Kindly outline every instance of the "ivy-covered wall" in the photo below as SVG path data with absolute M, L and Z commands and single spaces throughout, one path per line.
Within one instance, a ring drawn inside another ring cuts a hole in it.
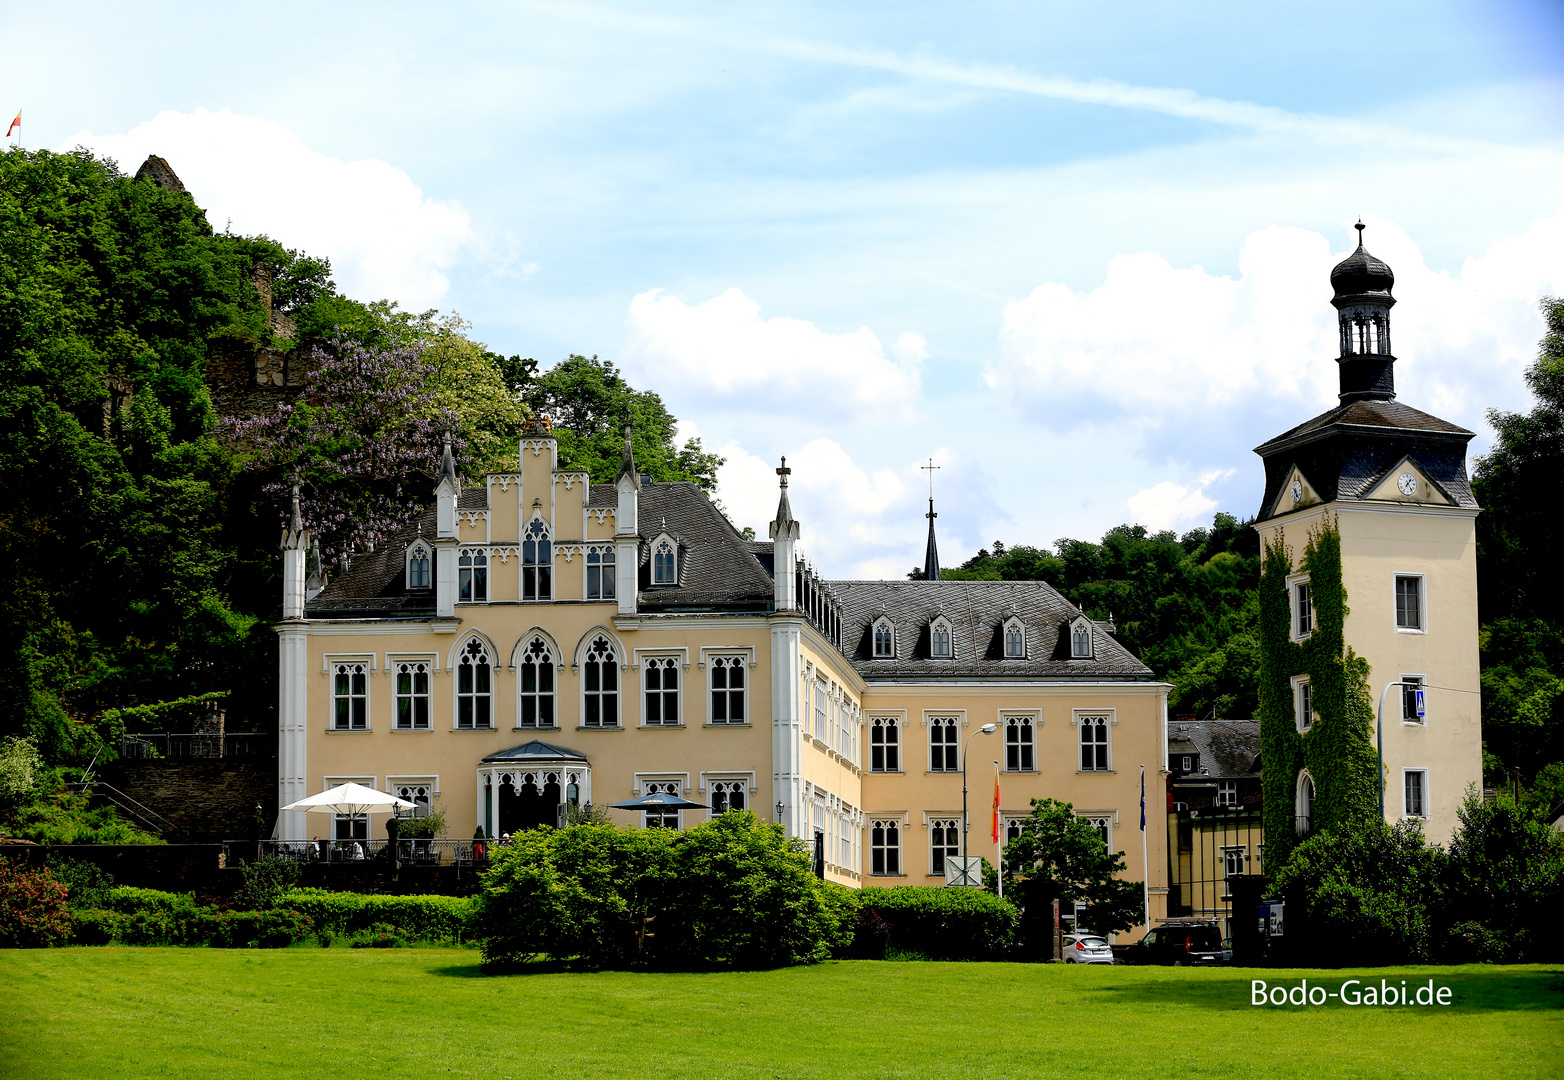
M 1294 816 L 1297 777 L 1307 767 L 1315 785 L 1311 827 L 1316 831 L 1352 821 L 1372 820 L 1379 815 L 1376 753 L 1372 742 L 1373 706 L 1368 684 L 1369 664 L 1345 643 L 1344 626 L 1348 608 L 1342 573 L 1340 535 L 1334 517 L 1327 515 L 1312 530 L 1297 570 L 1281 529 L 1266 542 L 1260 585 L 1260 704 L 1266 862 L 1268 870 L 1283 865 L 1297 841 Z M 1295 572 L 1308 574 L 1314 610 L 1313 633 L 1303 642 L 1291 641 L 1292 613 L 1287 577 Z M 1307 734 L 1297 731 L 1291 679 L 1306 674 L 1311 685 L 1314 719 Z

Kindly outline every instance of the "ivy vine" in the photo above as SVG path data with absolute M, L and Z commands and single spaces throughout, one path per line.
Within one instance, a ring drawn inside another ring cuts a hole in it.
M 1368 682 L 1369 663 L 1345 643 L 1344 624 L 1349 609 L 1342 571 L 1340 534 L 1334 518 L 1328 515 L 1312 528 L 1298 570 L 1279 530 L 1265 546 L 1260 584 L 1260 705 L 1266 862 L 1270 868 L 1283 865 L 1297 841 L 1294 813 L 1297 776 L 1307 767 L 1315 789 L 1311 826 L 1316 831 L 1379 818 L 1376 752 L 1372 744 L 1373 704 Z M 1293 642 L 1291 632 L 1293 614 L 1287 577 L 1297 571 L 1308 575 L 1314 610 L 1312 634 L 1304 642 Z M 1297 732 L 1292 678 L 1307 675 L 1315 717 L 1307 733 Z

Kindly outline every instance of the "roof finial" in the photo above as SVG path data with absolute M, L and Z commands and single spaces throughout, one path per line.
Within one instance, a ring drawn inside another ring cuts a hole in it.
M 447 480 L 453 485 L 457 485 L 457 478 L 452 445 L 452 434 L 448 428 L 444 433 L 441 466 L 441 480 Z
M 786 466 L 786 458 L 783 454 L 781 457 L 781 466 L 775 470 L 776 474 L 780 477 L 780 486 L 785 489 L 788 485 L 788 477 L 792 470 Z
M 289 527 L 295 534 L 302 532 L 303 528 L 300 502 L 301 488 L 296 479 L 292 486 L 291 497 L 291 511 Z
M 1366 227 L 1361 218 L 1359 220 L 1354 227 L 1358 232 L 1359 239 L 1358 242 L 1358 246 L 1361 250 L 1363 246 L 1363 233 Z
M 625 432 L 621 469 L 619 475 L 620 479 L 628 475 L 634 482 L 636 480 L 637 472 L 634 462 L 632 444 L 632 434 L 633 422 L 626 421 Z

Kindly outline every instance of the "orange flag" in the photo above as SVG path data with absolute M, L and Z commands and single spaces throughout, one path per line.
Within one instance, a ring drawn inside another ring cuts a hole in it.
M 1000 838 L 1000 790 L 999 773 L 996 766 L 993 802 L 991 832 L 992 840 L 998 845 Z
M 9 138 L 21 122 L 21 109 L 19 111 L 7 130 L 6 137 Z

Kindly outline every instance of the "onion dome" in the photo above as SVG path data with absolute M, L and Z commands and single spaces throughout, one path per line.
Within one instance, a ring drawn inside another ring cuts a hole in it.
M 1389 265 L 1367 252 L 1363 246 L 1364 224 L 1360 221 L 1355 227 L 1359 233 L 1358 248 L 1331 271 L 1330 280 L 1334 290 L 1333 303 L 1339 306 L 1344 303 L 1359 303 L 1377 300 L 1388 305 L 1395 303 L 1390 291 L 1394 284 L 1394 275 Z

